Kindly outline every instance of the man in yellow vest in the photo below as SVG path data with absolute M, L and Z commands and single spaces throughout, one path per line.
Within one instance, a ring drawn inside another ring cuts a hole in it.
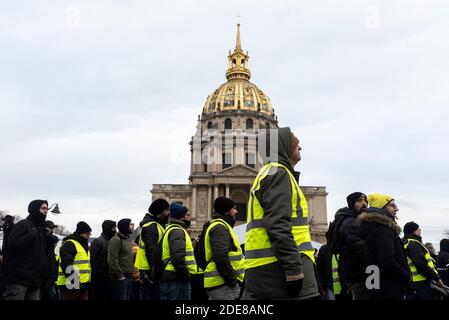
M 294 171 L 294 166 L 301 160 L 299 141 L 292 133 L 289 127 L 276 129 L 266 130 L 259 135 L 259 146 L 262 138 L 267 141 L 266 145 L 269 149 L 269 157 L 265 156 L 268 150 L 259 150 L 265 164 L 260 170 L 253 183 L 250 193 L 247 216 L 247 227 L 245 243 L 245 291 L 242 299 L 309 299 L 319 296 L 318 286 L 316 278 L 314 251 L 311 243 L 308 219 L 308 208 L 306 199 L 298 185 L 299 173 Z
M 61 296 L 61 300 L 88 300 L 88 292 L 90 281 L 91 272 L 90 263 L 90 257 L 88 239 L 90 238 L 92 229 L 90 227 L 85 221 L 79 221 L 75 232 L 64 239 L 60 251 L 60 258 L 59 273 L 57 283 Z
M 432 258 L 428 250 L 422 242 L 422 232 L 418 225 L 414 222 L 407 222 L 404 227 L 404 235 L 403 242 L 407 257 L 407 261 L 411 271 L 414 289 L 419 300 L 434 300 L 434 294 L 429 281 L 433 280 L 437 282 L 440 287 L 442 287 L 443 283 L 434 265 L 435 262 Z
M 191 296 L 190 279 L 190 274 L 196 271 L 197 267 L 195 260 L 192 242 L 190 237 L 186 230 L 190 227 L 191 217 L 188 212 L 188 208 L 177 203 L 170 204 L 170 219 L 162 239 L 162 262 L 164 266 L 163 272 L 160 281 L 160 290 L 161 300 L 190 300 Z
M 151 267 L 154 266 L 154 253 L 163 235 L 169 216 L 169 203 L 164 199 L 157 199 L 152 202 L 148 209 L 148 212 L 140 223 L 141 230 L 138 242 L 138 247 L 135 262 L 135 267 L 139 270 L 142 283 L 142 300 L 160 300 L 159 285 L 151 280 L 150 271 Z
M 240 285 L 243 284 L 244 276 L 244 262 L 242 250 L 237 236 L 233 229 L 237 212 L 234 201 L 225 197 L 218 197 L 214 202 L 214 213 L 211 221 L 205 232 L 205 241 L 204 245 L 205 253 L 205 259 L 207 263 L 207 267 L 204 271 L 204 286 L 210 299 L 213 300 L 237 300 L 240 296 Z

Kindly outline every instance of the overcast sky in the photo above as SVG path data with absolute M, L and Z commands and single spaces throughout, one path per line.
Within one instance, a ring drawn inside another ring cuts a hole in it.
M 153 183 L 187 183 L 190 156 L 188 143 L 207 96 L 225 80 L 228 50 L 235 46 L 236 15 L 241 14 L 242 47 L 250 54 L 251 80 L 270 97 L 281 126 L 290 126 L 301 140 L 303 161 L 296 168 L 302 172 L 301 184 L 326 186 L 328 193 L 328 217 L 344 205 L 346 195 L 354 191 L 389 193 L 398 200 L 400 225 L 412 219 L 423 227 L 424 239 L 436 242 L 444 229 L 449 229 L 449 154 L 448 147 L 449 125 L 449 4 L 445 1 L 277 1 L 92 1 L 0 1 L 0 208 L 25 217 L 29 201 L 39 197 L 60 203 L 62 215 L 50 218 L 72 230 L 78 220 L 88 221 L 97 236 L 103 219 L 129 217 L 139 222 L 151 200 L 150 188 Z

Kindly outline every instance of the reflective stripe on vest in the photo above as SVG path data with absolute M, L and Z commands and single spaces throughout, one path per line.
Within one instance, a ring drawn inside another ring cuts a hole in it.
M 314 249 L 311 242 L 308 220 L 308 208 L 306 199 L 301 190 L 296 180 L 288 168 L 279 163 L 268 163 L 260 170 L 253 183 L 248 204 L 247 227 L 245 245 L 245 269 L 248 269 L 272 263 L 278 260 L 273 251 L 271 243 L 266 231 L 264 223 L 264 210 L 255 195 L 260 188 L 262 180 L 266 178 L 271 168 L 275 167 L 279 170 L 285 170 L 288 174 L 290 181 L 291 190 L 292 212 L 291 218 L 292 228 L 292 235 L 296 243 L 298 251 L 308 256 L 315 263 L 314 253 Z
M 332 255 L 332 271 L 333 289 L 333 293 L 336 294 L 340 294 L 341 292 L 341 285 L 338 270 L 338 261 L 339 255 Z
M 431 256 L 429 251 L 428 250 L 420 241 L 413 239 L 407 239 L 407 241 L 404 246 L 405 250 L 411 242 L 412 241 L 416 242 L 424 248 L 425 252 L 425 258 L 427 262 L 427 265 L 437 273 L 436 269 L 435 268 L 434 261 Z M 417 282 L 427 280 L 427 278 L 419 273 L 411 258 L 407 255 L 407 260 L 412 276 L 413 282 Z
M 190 237 L 185 229 L 178 225 L 172 224 L 167 227 L 163 236 L 162 241 L 162 261 L 167 264 L 165 270 L 170 271 L 176 272 L 176 270 L 171 262 L 170 258 L 169 235 L 172 230 L 177 229 L 182 230 L 185 235 L 185 245 L 186 243 L 185 251 L 186 255 L 185 258 L 185 262 L 188 268 L 189 273 L 193 274 L 197 272 L 197 265 L 195 260 L 193 246 Z
M 205 270 L 204 275 L 204 288 L 210 288 L 215 287 L 221 285 L 225 283 L 225 281 L 217 270 L 216 265 L 212 258 L 212 251 L 210 243 L 210 231 L 214 227 L 220 224 L 226 227 L 229 232 L 234 245 L 237 251 L 229 251 L 228 256 L 232 267 L 236 275 L 236 279 L 243 283 L 244 279 L 244 259 L 240 243 L 236 234 L 232 227 L 223 219 L 213 219 L 207 229 L 205 235 L 205 259 L 209 262 Z
M 156 224 L 158 232 L 158 244 L 161 240 L 164 232 L 164 227 L 157 222 L 155 221 L 150 221 L 141 227 L 139 240 L 138 247 L 135 260 L 135 267 L 140 270 L 150 270 L 149 264 L 145 253 L 145 244 L 141 237 L 143 229 L 148 227 L 152 225 L 152 224 Z
M 68 239 L 63 244 L 67 242 L 72 242 L 75 246 L 77 252 L 75 256 L 73 264 L 73 269 L 76 271 L 72 274 L 79 274 L 79 283 L 81 284 L 90 282 L 91 273 L 90 262 L 90 252 L 86 252 L 82 245 L 77 241 L 73 239 Z M 67 280 L 61 266 L 61 260 L 58 256 L 59 265 L 58 270 L 58 278 L 56 284 L 59 286 L 64 286 L 68 285 Z M 73 283 L 73 278 L 70 282 L 72 285 Z

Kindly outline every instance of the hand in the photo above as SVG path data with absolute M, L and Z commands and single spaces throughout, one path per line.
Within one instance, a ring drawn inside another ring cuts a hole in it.
M 443 286 L 444 288 L 444 284 L 441 279 L 439 279 L 436 284 L 437 284 L 437 286 L 442 288 Z
M 287 288 L 288 296 L 293 297 L 297 296 L 301 290 L 302 288 L 303 282 L 303 278 L 296 280 L 287 282 Z

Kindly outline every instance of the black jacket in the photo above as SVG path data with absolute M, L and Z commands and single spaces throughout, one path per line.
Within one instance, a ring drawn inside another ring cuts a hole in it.
M 339 256 L 339 273 L 344 283 L 356 283 L 363 282 L 365 278 L 365 273 L 366 263 L 364 257 L 364 246 L 363 241 L 358 234 L 359 230 L 359 222 L 357 221 L 358 213 L 346 207 L 346 208 L 339 209 L 335 215 L 335 219 L 343 219 L 338 231 L 338 236 L 341 241 L 341 248 Z
M 440 276 L 432 269 L 428 265 L 425 255 L 427 251 L 423 247 L 423 246 L 415 241 L 411 241 L 405 250 L 408 257 L 410 257 L 418 272 L 420 274 L 430 280 L 439 280 Z M 409 234 L 404 237 L 402 241 L 403 241 L 404 246 L 409 239 L 417 240 L 422 243 L 422 238 L 414 234 Z
M 67 267 L 73 265 L 77 251 L 74 243 L 70 241 L 65 241 L 72 239 L 78 241 L 87 253 L 89 249 L 88 240 L 77 233 L 74 233 L 63 239 L 63 243 L 60 249 L 60 263 L 62 270 L 66 275 L 66 277 L 70 276 L 70 273 L 66 273 Z M 87 289 L 89 285 L 88 283 L 82 283 L 80 289 Z
M 145 255 L 151 270 L 155 263 L 154 258 L 155 257 L 154 253 L 158 245 L 159 233 L 157 226 L 153 224 L 149 226 L 142 229 L 140 235 L 141 239 L 144 243 L 145 249 Z M 143 219 L 140 223 L 140 227 L 149 222 L 154 221 L 165 227 L 165 224 L 158 219 L 152 215 L 146 214 Z
M 177 281 L 177 280 L 184 281 L 189 281 L 190 275 L 188 267 L 185 260 L 186 258 L 186 246 L 185 235 L 184 231 L 178 228 L 173 229 L 168 235 L 169 248 L 170 252 L 170 261 L 174 268 L 175 268 L 176 272 L 166 270 L 163 274 L 160 281 L 162 282 Z M 178 219 L 170 218 L 170 222 L 167 226 L 168 229 L 170 225 L 177 225 L 185 228 L 184 222 Z
M 332 254 L 329 249 L 328 245 L 324 245 L 319 248 L 318 256 L 316 262 L 317 271 L 320 284 L 323 290 L 328 289 L 333 289 L 332 261 Z
M 360 215 L 358 219 L 361 222 L 359 234 L 364 241 L 364 253 L 367 265 L 379 267 L 380 283 L 379 289 L 374 289 L 368 290 L 372 299 L 399 299 L 410 292 L 412 283 L 409 269 L 405 255 L 402 242 L 399 236 L 401 229 L 392 218 L 389 217 L 389 213 L 382 209 L 372 208 L 368 208 L 367 212 Z
M 108 263 L 107 259 L 108 251 L 107 253 L 109 240 L 107 236 L 102 232 L 101 236 L 93 240 L 90 247 L 90 251 L 91 257 L 90 255 L 91 269 L 91 282 L 106 282 L 109 280 L 108 271 Z
M 443 239 L 440 243 L 440 251 L 437 257 L 436 263 L 436 267 L 440 275 L 442 280 L 446 286 L 449 286 L 449 239 Z
M 49 286 L 54 286 L 58 276 L 58 270 L 59 264 L 56 258 L 55 249 L 56 246 L 59 240 L 59 238 L 52 234 L 47 237 L 48 241 L 47 242 L 46 258 L 47 260 L 46 269 L 45 281 Z
M 46 281 L 48 273 L 47 267 L 48 247 L 47 243 L 48 239 L 44 225 L 45 218 L 39 217 L 31 214 L 25 219 L 20 221 L 16 224 L 12 228 L 8 237 L 7 254 L 4 278 L 5 283 L 14 284 L 18 284 L 26 286 L 38 288 L 42 286 Z
M 228 286 L 235 286 L 237 283 L 237 275 L 234 270 L 229 259 L 229 252 L 239 250 L 235 246 L 229 231 L 226 227 L 221 224 L 217 224 L 217 225 L 210 229 L 209 233 L 210 243 L 212 254 L 212 259 L 215 263 L 218 271 L 223 278 L 225 282 Z M 226 221 L 232 228 L 235 222 L 232 217 L 221 214 L 216 213 L 212 215 L 212 219 L 221 219 Z

